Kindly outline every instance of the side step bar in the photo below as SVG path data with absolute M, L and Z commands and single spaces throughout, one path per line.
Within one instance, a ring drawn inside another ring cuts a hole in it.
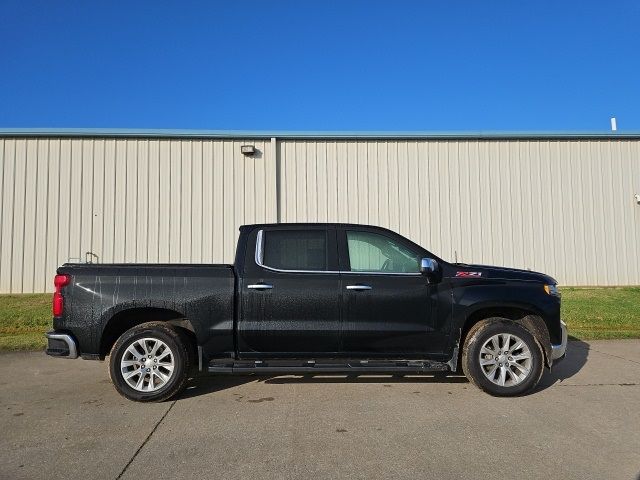
M 269 360 L 243 361 L 224 359 L 210 361 L 208 368 L 208 373 L 264 373 L 268 374 L 327 373 L 420 373 L 449 371 L 449 366 L 445 363 L 429 360 L 305 360 Z

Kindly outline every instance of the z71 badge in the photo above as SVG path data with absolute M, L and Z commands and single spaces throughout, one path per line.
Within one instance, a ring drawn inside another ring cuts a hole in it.
M 480 277 L 482 276 L 482 272 L 464 271 L 457 271 L 455 277 Z

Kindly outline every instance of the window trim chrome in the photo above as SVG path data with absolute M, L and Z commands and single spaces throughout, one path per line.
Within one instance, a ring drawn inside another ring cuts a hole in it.
M 408 272 L 392 272 L 370 271 L 366 271 L 362 272 L 358 271 L 341 271 L 338 273 L 347 274 L 352 274 L 359 275 L 357 274 L 368 275 L 383 275 L 406 276 L 422 276 L 422 274 L 418 272 L 414 273 Z
M 264 267 L 263 260 L 264 251 L 263 242 L 263 236 L 264 230 L 258 230 L 256 241 L 255 258 L 255 263 L 260 266 Z
M 255 262 L 258 266 L 271 271 L 282 273 L 302 273 L 325 274 L 342 274 L 365 275 L 382 275 L 405 276 L 422 276 L 420 272 L 414 273 L 392 272 L 374 272 L 376 271 L 366 272 L 347 271 L 339 270 L 298 270 L 280 269 L 268 266 L 264 264 L 264 230 L 262 229 L 258 231 L 256 239 L 255 256 Z

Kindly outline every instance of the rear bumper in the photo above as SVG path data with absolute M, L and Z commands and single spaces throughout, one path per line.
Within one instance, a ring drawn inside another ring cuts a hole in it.
M 556 345 L 552 344 L 551 347 L 551 359 L 554 364 L 559 361 L 565 357 L 567 348 L 568 338 L 567 327 L 565 322 L 561 321 L 561 344 Z
M 73 359 L 78 358 L 78 350 L 77 343 L 71 335 L 61 332 L 51 331 L 46 333 L 47 343 L 46 354 L 52 356 Z

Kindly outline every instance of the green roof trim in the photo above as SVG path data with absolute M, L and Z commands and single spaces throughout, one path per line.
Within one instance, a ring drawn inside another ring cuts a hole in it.
M 78 129 L 56 128 L 0 128 L 0 136 L 5 137 L 109 137 L 124 138 L 128 137 L 145 138 L 195 138 L 246 139 L 266 139 L 275 137 L 281 139 L 435 139 L 476 139 L 481 140 L 504 139 L 640 139 L 640 132 L 516 132 L 501 132 L 489 131 L 467 132 L 377 131 L 265 131 L 220 130 L 150 129 L 110 129 L 90 128 Z

